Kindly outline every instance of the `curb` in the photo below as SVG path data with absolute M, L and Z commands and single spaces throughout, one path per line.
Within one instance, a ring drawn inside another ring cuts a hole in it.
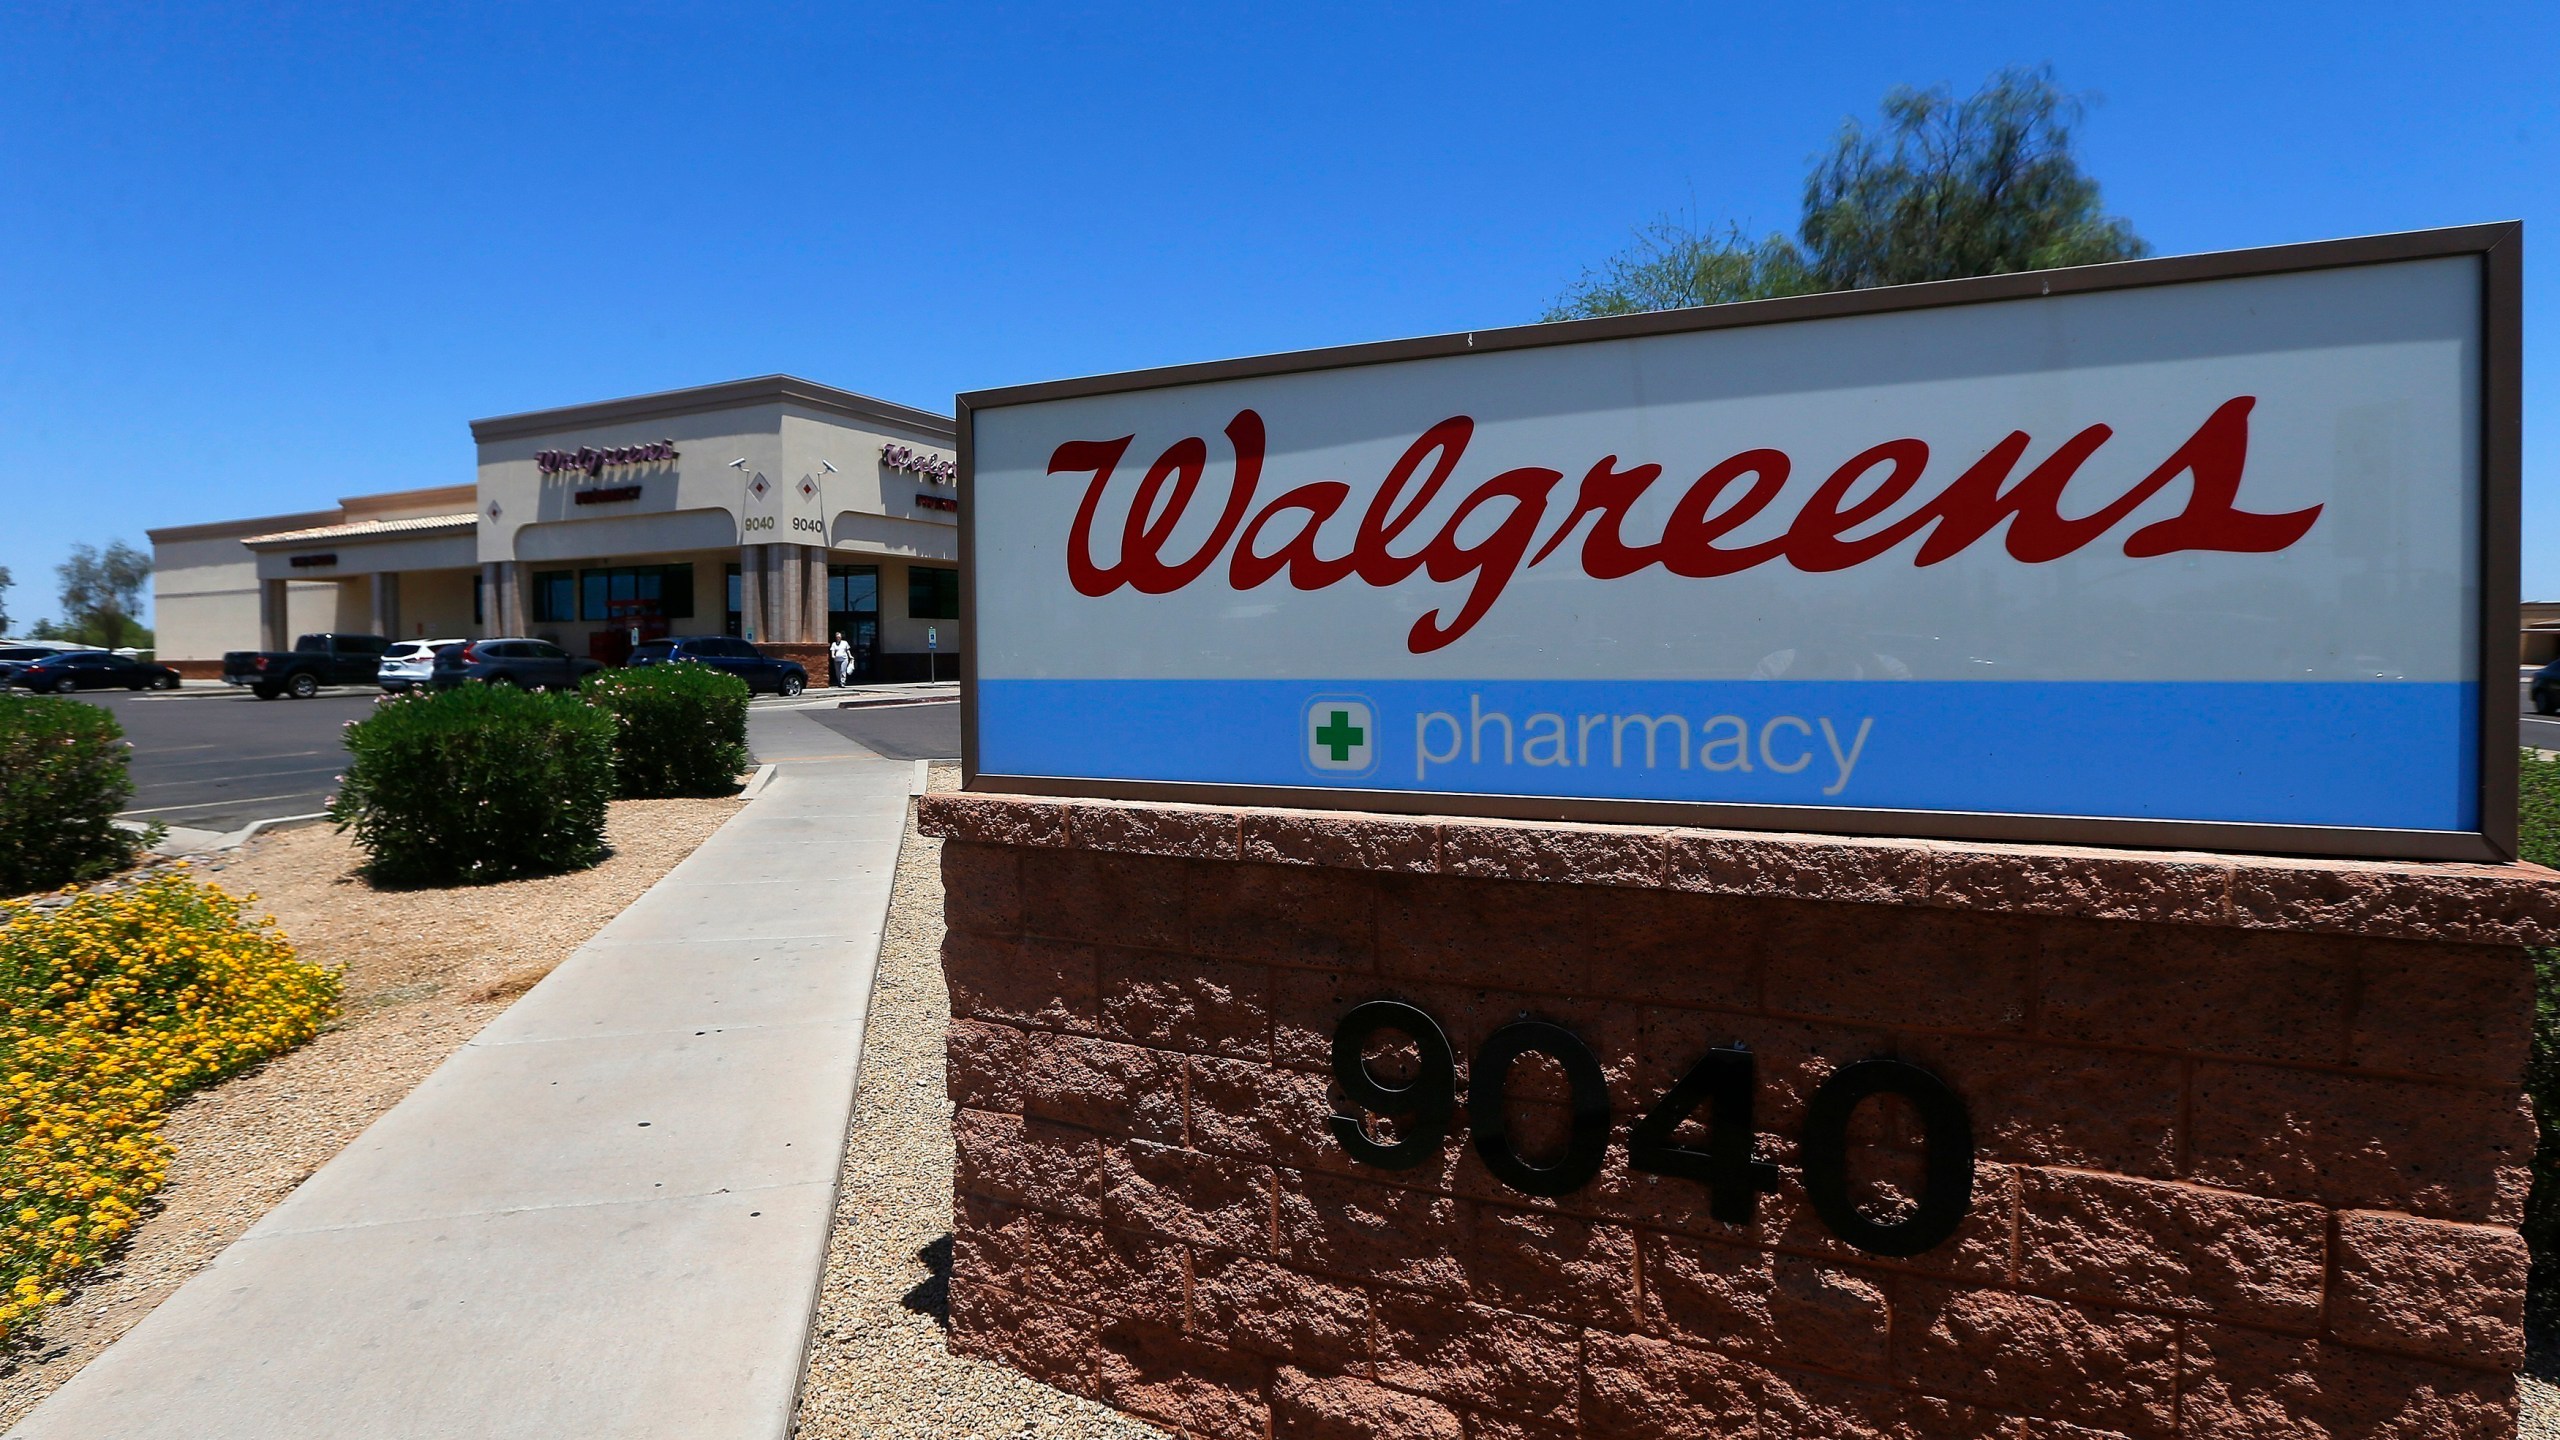
M 960 697 L 956 695 L 943 696 L 907 697 L 844 701 L 838 702 L 836 709 L 860 709 L 908 707 L 927 705 L 956 703 Z
M 233 849 L 267 831 L 300 827 L 332 819 L 326 811 L 257 820 L 227 837 L 216 849 Z
M 295 828 L 328 820 L 332 817 L 325 811 L 259 819 L 233 832 L 214 832 L 214 838 L 199 847 L 180 851 L 150 851 L 175 858 L 214 854 L 234 850 L 266 831 Z M 115 823 L 121 828 L 141 830 L 144 824 L 119 818 Z
M 742 788 L 737 797 L 742 800 L 754 800 L 770 782 L 778 768 L 777 764 L 768 762 L 760 765 Z
M 206 700 L 225 697 L 255 699 L 248 687 L 230 685 L 217 680 L 185 683 L 176 691 L 138 691 L 140 698 L 156 703 L 184 700 Z M 385 694 L 376 686 L 324 686 L 314 698 L 343 698 L 355 696 Z M 291 696 L 279 696 L 277 704 L 291 701 Z

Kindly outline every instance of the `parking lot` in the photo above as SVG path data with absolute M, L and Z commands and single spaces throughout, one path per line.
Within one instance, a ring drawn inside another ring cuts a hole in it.
M 178 692 L 84 693 L 78 699 L 113 711 L 133 746 L 131 770 L 136 790 L 126 817 L 213 831 L 235 831 L 256 820 L 320 812 L 344 766 L 343 727 L 369 714 L 375 697 L 369 692 L 330 693 L 309 701 L 259 701 L 245 692 L 199 681 Z
M 804 711 L 810 717 L 867 749 L 891 759 L 957 759 L 960 754 L 959 704 L 948 700 L 856 708 L 815 708 Z
M 136 789 L 125 817 L 227 833 L 258 821 L 319 813 L 344 769 L 343 728 L 369 714 L 377 696 L 370 690 L 331 690 L 312 700 L 262 700 L 219 683 L 196 681 L 177 692 L 87 692 L 76 699 L 114 712 L 133 747 L 131 770 Z M 839 710 L 840 695 L 788 701 L 759 696 L 757 709 L 789 705 L 866 748 L 893 759 L 955 759 L 959 752 L 958 704 L 948 700 Z
M 2560 716 L 2542 717 L 2534 715 L 2529 686 L 2530 672 L 2519 683 L 2521 717 L 2519 727 L 2521 744 L 2527 747 L 2560 753 Z

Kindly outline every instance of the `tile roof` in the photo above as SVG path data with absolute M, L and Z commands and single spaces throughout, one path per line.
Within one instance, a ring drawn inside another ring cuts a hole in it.
M 421 534 L 475 528 L 478 520 L 477 513 L 467 513 L 352 522 L 246 537 L 242 544 L 255 545 L 368 539 Z

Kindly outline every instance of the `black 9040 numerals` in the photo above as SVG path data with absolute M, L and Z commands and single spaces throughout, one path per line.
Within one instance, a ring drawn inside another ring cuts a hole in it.
M 1850 1064 L 1827 1078 L 1808 1101 L 1800 1144 L 1807 1197 L 1828 1228 L 1847 1243 L 1872 1253 L 1893 1256 L 1917 1255 L 1949 1239 L 1969 1210 L 1974 1178 L 1973 1140 L 1969 1115 L 1961 1098 L 1937 1076 L 1918 1066 L 1894 1059 L 1871 1059 Z M 1870 1219 L 1856 1207 L 1847 1176 L 1847 1134 L 1858 1104 L 1882 1094 L 1897 1094 L 1911 1103 L 1921 1120 L 1925 1142 L 1925 1180 L 1921 1200 L 1906 1216 L 1889 1223 Z
M 1448 1040 L 1435 1020 L 1422 1010 L 1402 1002 L 1379 1000 L 1356 1006 L 1338 1025 L 1332 1048 L 1333 1073 L 1353 1113 L 1330 1116 L 1329 1128 L 1353 1160 L 1393 1170 L 1410 1169 L 1426 1161 L 1445 1142 L 1454 1109 L 1454 1059 Z M 1364 1053 L 1370 1041 L 1383 1032 L 1403 1033 L 1419 1050 L 1419 1074 L 1405 1086 L 1388 1086 L 1370 1075 Z M 1396 1120 L 1399 1140 L 1385 1144 L 1370 1137 L 1360 1111 Z
M 1695 1180 L 1710 1188 L 1710 1214 L 1726 1224 L 1747 1225 L 1755 1221 L 1758 1195 L 1778 1187 L 1778 1167 L 1753 1158 L 1757 1134 L 1755 1122 L 1755 1064 L 1751 1053 L 1737 1047 L 1710 1050 L 1635 1126 L 1629 1136 L 1629 1165 L 1638 1171 Z M 1675 1145 L 1674 1133 L 1703 1104 L 1710 1106 L 1705 1150 Z
M 1970 1117 L 1962 1098 L 1930 1071 L 1903 1061 L 1879 1058 L 1852 1063 L 1827 1078 L 1808 1099 L 1799 1144 L 1807 1199 L 1828 1228 L 1851 1246 L 1879 1255 L 1910 1257 L 1951 1238 L 1971 1207 L 1975 1162 Z M 1579 1037 L 1555 1023 L 1525 1018 L 1496 1029 L 1474 1056 L 1469 1099 L 1471 1140 L 1488 1170 L 1507 1186 L 1531 1195 L 1557 1197 L 1583 1187 L 1600 1172 L 1609 1142 L 1613 1114 L 1599 1060 Z M 1457 1103 L 1453 1051 L 1436 1019 L 1408 1003 L 1380 1000 L 1356 1006 L 1337 1027 L 1332 1050 L 1334 1075 L 1349 1112 L 1330 1116 L 1330 1130 L 1354 1161 L 1399 1170 L 1422 1165 L 1445 1143 Z M 1628 1137 L 1628 1164 L 1637 1171 L 1698 1181 L 1710 1191 L 1710 1214 L 1726 1224 L 1755 1222 L 1758 1197 L 1778 1187 L 1778 1167 L 1755 1157 L 1756 1061 L 1746 1048 L 1712 1049 L 1635 1124 Z M 1851 1190 L 1847 1150 L 1850 1123 L 1862 1102 L 1887 1093 L 1908 1100 L 1920 1120 L 1925 1144 L 1924 1187 L 1917 1204 L 1894 1220 L 1876 1220 L 1859 1209 Z M 1568 1082 L 1572 1128 L 1563 1156 L 1550 1164 L 1533 1164 L 1515 1150 L 1508 1129 L 1507 1081 L 1515 1061 L 1534 1052 L 1557 1062 Z M 1403 1034 L 1418 1051 L 1418 1073 L 1404 1086 L 1387 1086 L 1370 1072 L 1365 1052 L 1381 1033 Z M 1705 1148 L 1677 1144 L 1677 1131 L 1705 1107 Z M 1399 1138 L 1390 1144 L 1371 1138 L 1364 1114 L 1392 1119 Z
M 1472 1069 L 1470 1118 L 1473 1143 L 1488 1170 L 1512 1188 L 1538 1196 L 1560 1196 L 1581 1188 L 1597 1174 L 1604 1159 L 1611 1126 L 1610 1104 L 1600 1064 L 1584 1042 L 1563 1027 L 1545 1021 L 1523 1020 L 1500 1027 L 1480 1047 Z M 1562 1067 L 1569 1086 L 1571 1129 L 1564 1156 L 1552 1165 L 1533 1165 L 1514 1150 L 1508 1132 L 1506 1086 L 1513 1063 L 1532 1052 L 1547 1055 Z

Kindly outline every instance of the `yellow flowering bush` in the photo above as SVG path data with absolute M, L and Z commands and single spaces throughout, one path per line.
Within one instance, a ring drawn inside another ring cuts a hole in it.
M 339 972 L 301 962 L 270 921 L 245 917 L 241 900 L 173 871 L 124 888 L 80 893 L 51 910 L 29 901 L 0 901 L 0 1338 L 64 1294 L 59 1282 L 97 1260 L 135 1225 L 139 1204 L 164 1183 L 171 1148 L 159 1130 L 174 1100 L 311 1039 L 337 1011 Z

